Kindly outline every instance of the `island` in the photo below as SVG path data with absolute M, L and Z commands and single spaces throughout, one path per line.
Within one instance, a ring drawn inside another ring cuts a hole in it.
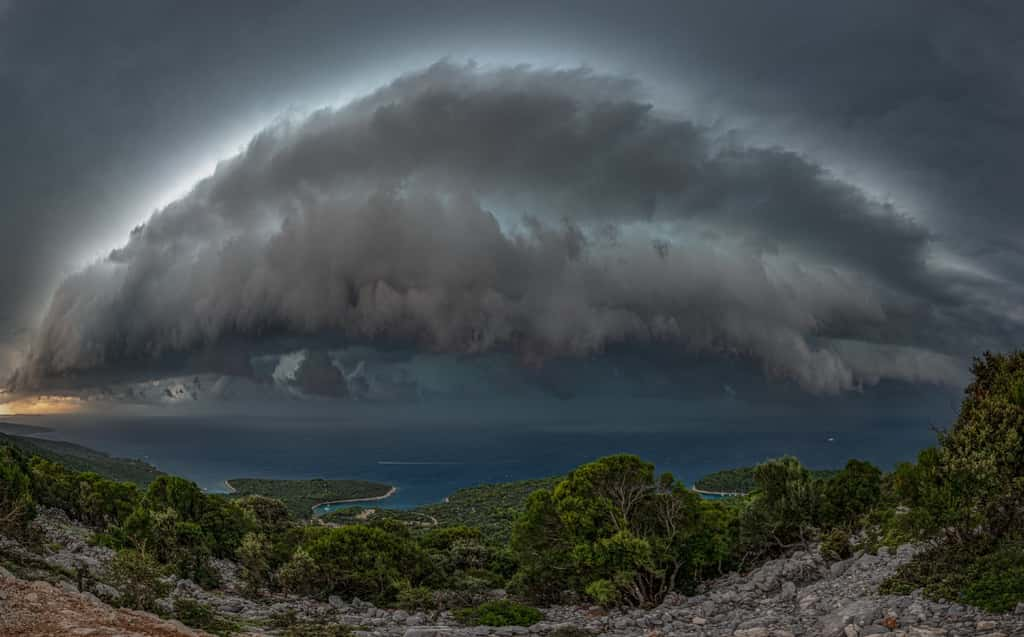
M 321 505 L 365 502 L 382 500 L 394 494 L 397 489 L 392 485 L 368 481 L 356 480 L 302 479 L 293 480 L 246 478 L 234 478 L 225 481 L 226 486 L 231 490 L 229 497 L 236 498 L 252 495 L 258 495 L 276 498 L 284 502 L 291 514 L 297 518 L 308 518 L 314 516 L 314 510 Z
M 714 472 L 701 478 L 694 483 L 693 490 L 702 495 L 717 497 L 742 496 L 751 493 L 755 488 L 754 471 L 755 467 L 741 467 Z M 828 479 L 837 474 L 837 470 L 817 469 L 810 471 L 812 479 Z
M 535 490 L 552 488 L 564 477 L 551 477 L 493 484 L 485 484 L 459 489 L 441 502 L 419 506 L 408 510 L 399 510 L 353 506 L 330 511 L 319 519 L 325 523 L 337 525 L 365 524 L 386 518 L 396 520 L 416 528 L 465 526 L 475 528 L 489 541 L 508 542 L 515 521 L 525 510 L 528 498 Z

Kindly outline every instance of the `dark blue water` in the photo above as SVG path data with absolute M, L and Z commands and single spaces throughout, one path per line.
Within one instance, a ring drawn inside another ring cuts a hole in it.
M 688 484 L 711 471 L 749 465 L 780 455 L 796 455 L 810 468 L 838 468 L 852 457 L 867 459 L 887 469 L 900 461 L 913 459 L 918 450 L 935 442 L 929 419 L 877 418 L 850 423 L 794 428 L 774 423 L 679 422 L 658 424 L 642 431 L 632 424 L 602 423 L 600 431 L 579 422 L 566 425 L 496 422 L 489 425 L 390 422 L 380 413 L 378 418 L 343 419 L 323 416 L 291 419 L 234 416 L 130 418 L 65 418 L 41 422 L 56 429 L 45 437 L 67 440 L 119 456 L 142 458 L 166 472 L 190 478 L 210 491 L 224 491 L 224 480 L 237 477 L 366 479 L 397 485 L 398 493 L 378 505 L 401 508 L 439 501 L 458 488 L 479 484 L 558 475 L 586 461 L 613 453 L 633 453 L 655 463 L 659 471 L 670 471 Z

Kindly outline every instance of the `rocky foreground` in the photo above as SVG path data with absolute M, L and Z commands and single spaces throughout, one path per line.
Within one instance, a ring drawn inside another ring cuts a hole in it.
M 846 561 L 828 564 L 815 552 L 798 551 L 785 558 L 774 560 L 746 575 L 732 574 L 710 583 L 702 594 L 691 597 L 675 596 L 655 609 L 607 612 L 593 606 L 558 606 L 544 609 L 545 620 L 531 627 L 467 627 L 458 625 L 450 613 L 410 613 L 402 610 L 382 609 L 361 601 L 332 598 L 327 602 L 281 595 L 254 600 L 241 596 L 233 563 L 218 562 L 225 589 L 207 592 L 188 580 L 173 580 L 173 592 L 159 603 L 169 613 L 175 598 L 187 598 L 206 604 L 242 627 L 242 635 L 281 635 L 280 618 L 324 624 L 342 623 L 353 627 L 358 636 L 417 637 L 549 634 L 572 627 L 607 637 L 643 636 L 742 637 L 858 637 L 880 634 L 909 637 L 1024 637 L 1024 603 L 1013 614 L 995 615 L 957 604 L 931 602 L 917 595 L 902 596 L 878 595 L 879 584 L 914 555 L 915 548 L 908 544 L 893 552 L 882 549 L 878 555 L 860 554 Z M 34 523 L 44 534 L 49 551 L 37 556 L 13 541 L 0 538 L 0 551 L 18 555 L 21 563 L 37 563 L 16 577 L 0 568 L 0 637 L 77 635 L 108 636 L 185 636 L 206 634 L 148 613 L 113 608 L 99 598 L 114 601 L 119 592 L 96 581 L 113 553 L 89 543 L 89 531 L 70 522 L 60 511 L 44 511 Z M 83 594 L 67 575 L 83 569 L 89 575 Z M 53 583 L 32 582 L 28 579 L 47 579 Z

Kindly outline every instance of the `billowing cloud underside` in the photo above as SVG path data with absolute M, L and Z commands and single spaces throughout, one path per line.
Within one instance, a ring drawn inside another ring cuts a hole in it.
M 442 63 L 396 82 L 344 108 L 322 110 L 301 121 L 283 121 L 259 133 L 241 154 L 224 162 L 186 196 L 157 213 L 107 258 L 70 277 L 61 286 L 15 383 L 29 388 L 57 375 L 211 345 L 228 336 L 335 331 L 353 342 L 396 342 L 447 352 L 515 351 L 528 360 L 597 353 L 611 344 L 664 344 L 685 351 L 719 351 L 753 357 L 771 374 L 792 379 L 811 392 L 836 392 L 887 379 L 956 384 L 961 381 L 961 289 L 926 265 L 931 241 L 924 228 L 800 156 L 779 148 L 740 147 L 684 120 L 662 114 L 644 102 L 635 82 L 581 70 L 483 69 Z

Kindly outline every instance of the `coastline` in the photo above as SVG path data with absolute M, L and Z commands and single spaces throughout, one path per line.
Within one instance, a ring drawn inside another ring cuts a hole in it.
M 726 497 L 739 497 L 747 495 L 749 494 L 745 492 L 712 491 L 700 489 L 695 486 L 691 486 L 691 490 L 703 496 Z
M 397 486 L 392 485 L 387 493 L 379 496 L 360 498 L 356 498 L 340 500 L 321 502 L 316 504 L 311 507 L 312 512 L 316 514 L 318 507 L 340 504 L 346 504 L 364 502 L 379 501 L 390 497 L 396 493 L 398 489 Z

